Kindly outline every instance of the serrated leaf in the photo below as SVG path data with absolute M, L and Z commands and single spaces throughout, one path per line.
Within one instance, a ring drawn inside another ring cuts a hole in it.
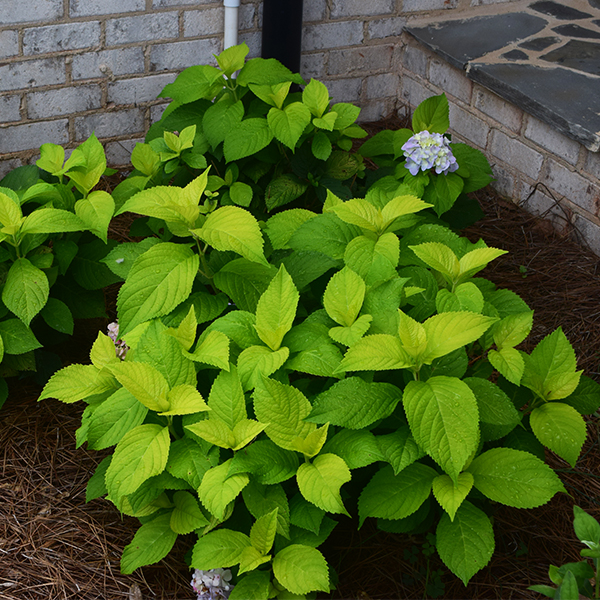
M 585 421 L 575 409 L 565 404 L 557 402 L 551 402 L 542 405 L 534 409 L 530 416 L 530 424 L 533 432 L 539 441 L 574 467 L 585 441 L 587 433 Z
M 428 266 L 442 274 L 450 283 L 458 278 L 460 271 L 460 264 L 458 259 L 452 250 L 444 244 L 437 242 L 427 242 L 416 246 L 409 246 L 419 259 L 426 263 Z
M 188 384 L 180 384 L 168 391 L 167 398 L 169 407 L 167 411 L 159 412 L 159 416 L 169 416 L 193 414 L 209 410 L 202 396 L 198 391 L 195 386 Z
M 221 371 L 212 386 L 208 400 L 208 404 L 212 411 L 211 415 L 223 421 L 232 431 L 237 423 L 247 418 L 244 394 L 238 375 L 237 368 L 232 366 L 229 372 L 225 371 Z
M 238 574 L 240 574 L 257 569 L 260 565 L 270 561 L 271 557 L 262 555 L 257 549 L 252 546 L 243 549 L 242 554 L 241 552 Z
M 72 403 L 89 397 L 93 395 L 102 393 L 116 387 L 114 378 L 110 374 L 101 373 L 99 369 L 91 365 L 84 365 L 74 364 L 66 367 L 58 371 L 53 375 L 45 386 L 39 399 L 54 398 L 66 403 Z M 1 333 L 5 344 L 4 332 Z
M 178 491 L 173 495 L 173 502 L 175 506 L 170 516 L 170 527 L 176 534 L 187 534 L 208 524 L 208 521 L 200 509 L 198 502 L 190 492 Z
M 413 131 L 418 132 L 426 130 L 432 133 L 444 134 L 449 129 L 449 108 L 448 101 L 444 93 L 440 95 L 430 97 L 420 103 L 413 114 L 412 121 L 412 127 Z
M 126 362 L 119 362 L 108 365 L 109 370 L 114 376 L 137 400 L 150 409 L 158 412 L 169 410 L 169 405 L 167 395 L 169 388 L 167 381 L 158 370 L 146 363 Z
M 341 378 L 337 371 L 342 359 L 341 351 L 333 344 L 326 342 L 309 350 L 305 350 L 300 352 L 286 362 L 286 368 L 288 369 L 319 376 Z
M 243 389 L 248 391 L 256 387 L 262 377 L 267 377 L 274 373 L 284 364 L 289 355 L 289 349 L 285 347 L 281 347 L 275 352 L 264 346 L 251 346 L 243 351 L 238 358 L 238 370 Z
M 223 463 L 208 470 L 205 474 L 198 490 L 199 499 L 208 511 L 220 520 L 223 520 L 227 506 L 231 502 L 236 498 L 249 481 L 248 475 L 244 474 L 238 474 L 227 477 L 231 459 Z
M 349 327 L 353 324 L 357 317 L 363 304 L 366 288 L 365 284 L 361 277 L 349 268 L 345 267 L 339 271 L 330 279 L 325 291 L 323 298 L 323 304 L 329 316 L 335 321 L 342 326 Z
M 262 118 L 251 118 L 243 121 L 228 131 L 225 137 L 224 144 L 224 155 L 227 162 L 232 162 L 256 153 L 268 146 L 274 136 L 266 120 Z
M 504 318 L 493 327 L 493 337 L 495 343 L 499 349 L 506 348 L 513 348 L 522 342 L 530 333 L 533 322 L 533 311 L 509 315 Z
M 298 141 L 307 125 L 310 123 L 311 117 L 309 109 L 302 102 L 295 102 L 288 105 L 282 110 L 275 107 L 271 108 L 267 116 L 267 120 L 270 130 L 277 139 L 292 150 L 294 150 Z
M 565 491 L 561 481 L 551 468 L 545 464 L 538 458 L 528 453 L 508 448 L 496 448 L 487 451 L 475 458 L 467 470 L 474 476 L 474 486 L 487 497 L 497 502 L 518 508 L 533 508 L 545 504 L 559 491 Z
M 434 469 L 420 463 L 414 463 L 395 475 L 391 467 L 385 467 L 376 473 L 361 493 L 358 503 L 359 518 L 361 526 L 367 517 L 375 517 L 394 520 L 404 518 L 414 513 L 425 501 L 429 497 L 433 481 L 437 475 Z
M 183 355 L 195 362 L 205 363 L 224 370 L 229 370 L 229 338 L 223 333 L 219 331 L 209 331 L 204 338 L 200 342 L 192 353 L 183 351 Z
M 49 284 L 47 276 L 43 271 L 36 267 L 27 258 L 18 258 L 11 266 L 8 272 L 2 293 L 2 301 L 27 327 L 32 320 L 43 308 L 49 298 Z
M 459 473 L 456 485 L 448 475 L 440 475 L 433 480 L 432 490 L 436 499 L 449 516 L 451 521 L 453 521 L 457 511 L 469 493 L 473 485 L 473 477 L 469 472 Z
M 191 230 L 194 234 L 214 248 L 220 251 L 233 251 L 254 262 L 268 265 L 263 254 L 263 239 L 257 220 L 247 211 L 237 206 L 222 206 L 209 215 L 201 229 Z
M 205 112 L 202 119 L 202 128 L 207 140 L 214 150 L 226 138 L 228 131 L 240 124 L 244 115 L 244 107 L 241 101 L 234 101 L 230 95 L 225 95 L 213 103 Z
M 592 544 L 600 544 L 600 525 L 597 520 L 583 510 L 578 506 L 574 506 L 574 519 L 573 524 L 575 532 L 579 540 L 589 546 Z
M 268 219 L 265 230 L 274 249 L 282 249 L 287 248 L 287 243 L 295 231 L 306 221 L 316 216 L 313 212 L 303 209 L 291 209 L 276 214 Z
M 507 253 L 507 251 L 489 247 L 487 248 L 477 248 L 465 254 L 460 260 L 460 269 L 459 280 L 463 281 L 472 276 L 486 266 L 493 260 Z
M 323 556 L 317 549 L 297 544 L 292 544 L 277 553 L 273 560 L 273 572 L 278 582 L 291 592 L 295 594 L 305 594 L 317 590 L 328 592 L 330 588 L 327 564 Z
M 107 233 L 109 224 L 115 210 L 115 204 L 113 198 L 109 193 L 102 191 L 94 191 L 87 196 L 87 198 L 78 201 L 75 205 L 75 213 L 92 233 L 107 244 Z
M 334 425 L 355 429 L 363 429 L 378 420 L 390 416 L 401 399 L 401 390 L 392 384 L 384 383 L 368 383 L 359 377 L 350 377 L 336 383 L 315 398 L 310 416 L 306 417 L 306 421 L 320 424 L 329 422 Z
M 230 474 L 241 472 L 251 473 L 254 480 L 263 485 L 272 485 L 290 479 L 296 472 L 300 463 L 296 453 L 282 449 L 270 440 L 259 440 L 235 453 L 230 469 Z
M 326 86 L 318 80 L 312 79 L 305 87 L 302 93 L 302 102 L 310 111 L 315 117 L 321 117 L 329 105 L 329 93 Z
M 366 314 L 361 316 L 349 327 L 334 327 L 329 330 L 329 336 L 335 341 L 346 346 L 352 346 L 362 338 L 365 333 L 369 330 L 373 317 L 370 315 Z
M 144 424 L 137 427 L 125 434 L 116 447 L 111 463 L 106 473 L 106 484 L 109 496 L 116 506 L 120 505 L 123 497 L 134 492 L 141 484 L 152 476 L 160 474 L 165 468 L 169 452 L 170 440 L 168 428 L 153 424 Z
M 174 441 L 171 445 L 168 461 L 166 467 L 166 471 L 174 476 L 186 480 L 195 490 L 199 487 L 203 477 L 206 472 L 212 466 L 209 458 L 197 442 L 188 438 L 184 438 L 179 440 Z
M 254 571 L 240 578 L 229 595 L 229 600 L 268 600 L 270 585 L 270 574 L 264 571 Z
M 494 368 L 509 381 L 515 385 L 519 385 L 525 369 L 525 363 L 523 357 L 519 351 L 513 348 L 503 348 L 499 351 L 493 350 L 488 351 L 488 359 Z
M 112 459 L 110 455 L 106 457 L 98 464 L 94 473 L 90 478 L 86 487 L 86 503 L 103 496 L 107 493 L 105 482 L 105 473 Z
M 154 246 L 138 257 L 131 269 L 127 280 L 120 290 L 117 303 L 121 337 L 144 321 L 167 314 L 189 296 L 199 265 L 199 258 L 187 247 L 171 243 L 161 243 Z
M 250 538 L 243 533 L 226 529 L 221 529 L 207 533 L 199 538 L 194 547 L 191 560 L 191 566 L 196 569 L 205 570 L 230 567 L 239 563 L 243 549 L 250 546 Z
M 477 402 L 473 393 L 465 383 L 456 378 L 441 376 L 429 378 L 426 382 L 411 381 L 404 390 L 403 403 L 411 431 L 418 445 L 441 466 L 448 475 L 455 481 L 465 465 L 476 449 L 479 441 L 478 414 Z
M 231 429 L 224 422 L 217 418 L 208 418 L 186 426 L 185 428 L 189 431 L 210 443 L 223 448 L 227 448 L 231 449 L 235 444 L 235 438 Z
M 252 527 L 250 533 L 250 540 L 253 547 L 263 555 L 268 554 L 273 546 L 277 527 L 277 516 L 278 508 L 275 508 L 274 510 L 259 517 Z
M 300 437 L 295 438 L 292 444 L 295 450 L 304 454 L 306 458 L 311 458 L 317 455 L 321 450 L 327 438 L 329 423 L 326 423 L 323 427 L 315 429 L 304 438 Z
M 42 208 L 36 210 L 24 219 L 20 229 L 20 234 L 62 233 L 85 230 L 86 226 L 76 215 L 66 210 L 50 208 Z
M 323 452 L 334 454 L 342 458 L 350 470 L 367 466 L 377 461 L 384 460 L 384 456 L 378 444 L 378 440 L 370 431 L 362 430 L 354 431 L 342 429 L 327 442 L 323 448 Z
M 392 466 L 395 475 L 424 456 L 426 455 L 419 447 L 412 436 L 408 427 L 404 426 L 395 432 L 390 434 L 378 436 L 376 438 L 377 443 L 384 460 Z
M 121 560 L 121 572 L 124 574 L 131 574 L 138 568 L 142 566 L 153 564 L 161 560 L 169 553 L 177 538 L 177 534 L 169 527 L 170 514 L 164 514 L 157 517 L 151 521 L 142 525 L 135 535 L 131 543 L 124 548 Z
M 329 131 L 333 131 L 335 123 L 337 119 L 338 115 L 333 111 L 332 111 L 320 117 L 313 118 L 312 123 L 316 128 L 323 129 Z M 342 177 L 342 179 L 346 179 L 346 177 Z
M 289 507 L 286 493 L 281 485 L 262 485 L 252 480 L 248 486 L 244 488 L 243 493 L 244 502 L 249 512 L 257 519 L 277 508 L 277 533 L 289 540 Z
M 447 567 L 462 580 L 465 587 L 472 576 L 487 565 L 494 551 L 494 536 L 492 526 L 488 517 L 480 510 L 468 502 L 464 502 L 457 512 L 453 521 L 446 513 L 441 518 L 436 531 L 436 547 L 441 558 Z
M 600 384 L 588 377 L 582 374 L 577 389 L 562 402 L 571 406 L 576 409 L 579 413 L 585 415 L 594 413 L 600 406 Z
M 328 159 L 331 154 L 332 150 L 332 144 L 327 135 L 327 134 L 322 131 L 317 131 L 314 137 L 311 145 L 311 149 L 314 156 L 318 159 L 324 161 Z
M 281 266 L 277 274 L 271 281 L 267 290 L 263 293 L 258 302 L 256 312 L 256 330 L 261 340 L 275 352 L 279 349 L 284 336 L 291 328 L 295 317 L 299 298 L 299 293 L 285 267 Z
M 338 370 L 342 371 L 387 370 L 408 368 L 412 366 L 413 362 L 410 356 L 403 347 L 399 339 L 391 335 L 383 334 L 374 334 L 361 338 L 347 351 Z
M 57 331 L 71 335 L 73 334 L 74 322 L 72 314 L 70 310 L 65 303 L 55 298 L 50 297 L 40 312 L 40 314 L 48 326 L 49 326 Z

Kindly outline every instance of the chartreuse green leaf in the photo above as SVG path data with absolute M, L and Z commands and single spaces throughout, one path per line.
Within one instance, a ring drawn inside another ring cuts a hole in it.
M 435 470 L 421 463 L 413 463 L 395 475 L 392 468 L 387 466 L 377 472 L 361 493 L 358 503 L 359 518 L 361 527 L 367 517 L 373 517 L 396 520 L 404 518 L 412 514 L 423 504 L 430 494 L 433 481 L 438 474 Z
M 199 258 L 188 247 L 171 243 L 161 243 L 152 247 L 143 254 L 139 256 L 132 267 L 126 282 L 121 288 L 117 301 L 120 335 L 124 336 L 138 325 L 153 318 L 166 315 L 189 296 L 199 265 Z
M 396 230 L 395 221 L 401 217 L 418 212 L 432 206 L 413 195 L 403 195 L 395 197 L 391 200 L 381 209 L 382 225 L 380 232 Z
M 109 363 L 114 363 L 119 360 L 116 355 L 114 342 L 108 336 L 101 332 L 99 332 L 97 337 L 91 348 L 90 355 L 90 359 L 92 363 L 97 369 L 101 369 Z
M 378 232 L 382 230 L 383 222 L 381 212 L 367 200 L 361 199 L 352 199 L 331 207 L 331 210 L 343 221 L 350 224 L 355 225 L 372 232 Z
M 235 586 L 229 595 L 229 600 L 268 600 L 271 583 L 270 573 L 263 571 L 253 571 L 238 580 Z
M 411 357 L 403 347 L 399 338 L 386 334 L 375 334 L 361 338 L 347 351 L 337 371 L 388 370 L 410 368 L 413 364 Z
M 103 147 L 93 132 L 90 137 L 72 152 L 70 157 L 65 164 L 66 174 L 72 181 L 80 192 L 85 196 L 95 187 L 106 169 L 107 164 Z
M 534 409 L 530 416 L 530 423 L 533 432 L 540 442 L 565 460 L 574 468 L 587 434 L 585 422 L 579 412 L 570 406 L 557 402 L 548 402 Z
M 492 349 L 488 353 L 488 358 L 493 367 L 510 382 L 516 385 L 520 384 L 525 368 L 525 362 L 523 356 L 517 349 L 510 348 L 503 348 L 497 351 Z
M 477 248 L 465 254 L 460 260 L 460 272 L 458 282 L 462 282 L 471 277 L 476 273 L 483 269 L 489 263 L 493 260 L 507 253 L 507 251 L 496 248 L 487 247 L 485 248 Z
M 359 377 L 350 377 L 338 382 L 316 397 L 310 415 L 304 420 L 317 423 L 328 423 L 353 429 L 363 429 L 378 420 L 390 416 L 401 399 L 401 390 L 394 385 L 386 383 L 368 383 Z
M 376 438 L 377 444 L 385 461 L 392 466 L 395 476 L 408 466 L 424 456 L 425 454 L 419 447 L 412 436 L 408 426 L 403 426 L 396 431 L 390 434 L 378 436 Z
M 284 102 L 288 95 L 292 81 L 285 81 L 287 82 L 278 83 L 271 85 L 248 84 L 253 93 L 270 106 L 274 106 L 278 108 L 282 108 Z
M 50 208 L 43 208 L 36 210 L 26 217 L 21 226 L 19 232 L 21 234 L 56 233 L 62 233 L 85 230 L 86 226 L 77 215 L 65 210 Z
M 317 549 L 298 544 L 291 544 L 276 554 L 273 560 L 273 572 L 278 582 L 293 594 L 306 594 L 312 591 L 320 591 L 329 592 L 329 577 L 327 564 L 324 557 Z
M 572 347 L 561 328 L 557 330 L 547 336 L 540 342 L 529 356 L 525 356 L 525 370 L 523 375 L 522 384 L 527 387 L 546 400 L 554 400 L 566 398 L 577 388 L 582 371 L 576 372 L 576 356 Z
M 366 290 L 366 286 L 362 278 L 353 271 L 347 267 L 339 271 L 330 279 L 325 291 L 323 298 L 323 304 L 329 316 L 339 324 L 346 327 L 350 327 L 355 321 L 359 313 L 363 303 Z
M 232 430 L 224 422 L 219 419 L 209 419 L 186 425 L 186 429 L 210 443 L 223 448 L 233 448 L 235 445 L 235 438 Z
M 46 274 L 40 269 L 35 266 L 26 258 L 18 258 L 11 266 L 8 272 L 2 293 L 2 300 L 8 309 L 12 311 L 27 327 L 32 320 L 43 308 L 49 298 L 49 283 Z
M 58 175 L 62 168 L 64 162 L 65 152 L 63 147 L 59 145 L 47 143 L 40 146 L 40 158 L 36 161 L 36 165 L 41 169 L 50 173 L 53 175 Z
M 107 244 L 107 236 L 108 226 L 115 210 L 115 204 L 111 195 L 104 191 L 93 191 L 87 198 L 77 201 L 75 205 L 75 213 L 81 220 L 85 224 L 86 228 Z
M 227 505 L 234 500 L 248 483 L 249 479 L 248 474 L 237 474 L 228 477 L 228 472 L 231 462 L 231 458 L 221 464 L 208 470 L 205 474 L 198 490 L 198 494 L 201 502 L 208 511 L 220 520 L 224 518 Z
M 313 118 L 312 123 L 316 128 L 323 129 L 329 131 L 333 131 L 336 120 L 338 115 L 333 111 L 325 114 L 321 117 L 317 117 Z
M 89 397 L 93 395 L 100 394 L 117 387 L 115 380 L 112 375 L 102 372 L 93 365 L 86 365 L 72 364 L 58 371 L 53 375 L 45 386 L 39 399 L 54 398 L 66 403 L 72 403 Z
M 260 554 L 265 555 L 269 553 L 273 545 L 277 528 L 277 518 L 278 508 L 275 508 L 274 510 L 259 517 L 252 527 L 250 533 L 250 540 L 252 545 Z
M 185 437 L 172 443 L 166 468 L 166 471 L 175 477 L 180 478 L 188 482 L 194 489 L 198 488 L 206 471 L 213 465 L 210 461 L 210 455 L 208 456 L 196 441 Z
M 201 510 L 196 499 L 191 493 L 184 491 L 176 491 L 173 497 L 173 502 L 175 506 L 170 516 L 170 527 L 175 533 L 182 534 L 187 534 L 208 524 L 208 522 Z
M 244 42 L 242 44 L 236 45 L 223 50 L 219 55 L 215 55 L 218 64 L 223 73 L 227 77 L 231 77 L 232 74 L 244 67 L 245 59 L 249 51 L 248 45 Z
M 325 85 L 317 80 L 311 79 L 305 87 L 302 94 L 302 103 L 309 109 L 313 116 L 321 118 L 329 105 L 329 93 Z
M 449 127 L 449 108 L 448 101 L 444 93 L 440 95 L 430 97 L 420 103 L 413 114 L 412 121 L 412 127 L 413 131 L 418 132 L 425 130 L 434 133 L 445 134 Z
M 272 107 L 267 115 L 267 120 L 269 127 L 275 138 L 292 150 L 294 150 L 298 141 L 307 125 L 310 123 L 311 117 L 309 109 L 302 102 L 295 102 L 288 105 L 283 109 Z
M 256 153 L 268 146 L 273 137 L 273 133 L 264 118 L 250 118 L 242 121 L 228 131 L 225 137 L 224 144 L 224 155 L 227 162 L 232 162 Z
M 392 233 L 387 233 L 376 239 L 372 239 L 366 235 L 357 237 L 349 242 L 344 253 L 344 261 L 347 267 L 351 269 L 361 276 L 369 287 L 374 287 L 397 276 L 395 269 L 398 263 L 399 255 L 399 242 L 397 236 Z
M 299 465 L 298 457 L 295 452 L 284 450 L 269 440 L 258 440 L 236 453 L 231 464 L 229 474 L 243 472 L 252 473 L 253 480 L 263 485 L 272 485 L 290 479 L 296 472 Z
M 472 576 L 487 565 L 495 548 L 493 529 L 490 521 L 486 514 L 468 502 L 464 502 L 457 511 L 453 520 L 446 514 L 442 516 L 436 531 L 436 547 L 441 559 L 450 570 L 461 579 L 466 587 Z
M 193 361 L 207 364 L 217 367 L 226 371 L 229 369 L 229 338 L 223 333 L 219 331 L 208 331 L 206 335 L 201 337 L 197 346 L 192 353 L 185 351 L 182 354 Z
M 111 464 L 107 470 L 105 480 L 110 499 L 119 507 L 123 497 L 136 491 L 141 484 L 152 476 L 162 473 L 166 465 L 169 452 L 170 440 L 168 428 L 153 424 L 144 424 L 137 427 L 125 434 L 116 447 Z
M 98 450 L 107 448 L 120 442 L 124 435 L 136 427 L 142 424 L 148 412 L 148 408 L 142 404 L 129 392 L 124 388 L 120 388 L 96 408 L 90 417 L 87 440 L 89 447 Z
M 538 458 L 529 453 L 509 448 L 495 448 L 485 452 L 473 460 L 467 470 L 474 476 L 474 485 L 479 491 L 492 500 L 518 508 L 534 508 L 548 502 L 557 492 L 565 491 L 562 483 L 553 470 Z
M 574 520 L 573 524 L 575 532 L 579 540 L 586 544 L 588 547 L 592 547 L 592 544 L 600 544 L 600 525 L 597 520 L 583 510 L 578 506 L 574 506 Z
M 287 243 L 295 231 L 306 221 L 316 216 L 313 212 L 303 209 L 292 209 L 275 214 L 268 219 L 265 230 L 274 249 L 283 249 L 288 247 Z
M 439 313 L 446 312 L 467 311 L 475 313 L 481 313 L 484 307 L 484 298 L 482 293 L 476 285 L 471 282 L 467 282 L 456 286 L 454 293 L 444 289 L 440 289 L 436 296 L 436 308 Z
M 162 514 L 151 521 L 144 524 L 137 531 L 131 543 L 124 548 L 123 554 L 121 560 L 121 572 L 124 574 L 131 574 L 139 567 L 156 563 L 166 556 L 172 548 L 177 538 L 177 533 L 173 531 L 169 525 L 171 516 L 170 514 Z
M 210 410 L 206 404 L 202 396 L 194 386 L 189 384 L 181 384 L 174 387 L 168 391 L 167 398 L 169 409 L 158 413 L 162 416 L 168 416 L 194 414 L 200 412 Z
M 427 347 L 421 358 L 422 363 L 429 364 L 436 358 L 443 356 L 478 339 L 497 319 L 478 314 L 465 311 L 438 314 L 428 318 L 423 324 L 427 340 Z
M 418 245 L 409 247 L 416 255 L 420 259 L 433 269 L 439 272 L 450 283 L 454 282 L 458 277 L 460 273 L 460 263 L 454 252 L 447 245 L 437 242 L 428 242 Z
M 12 236 L 17 233 L 22 221 L 22 212 L 18 203 L 4 193 L 0 192 L 0 222 L 3 226 L 2 232 Z
M 221 371 L 212 386 L 208 400 L 208 404 L 212 411 L 210 416 L 220 419 L 223 422 L 232 430 L 237 423 L 247 418 L 244 394 L 236 367 L 232 365 L 229 371 Z
M 499 349 L 506 348 L 513 348 L 522 342 L 530 333 L 533 323 L 533 311 L 526 312 L 508 315 L 494 325 L 493 332 L 492 330 L 494 342 Z
M 164 333 L 171 336 L 177 340 L 185 351 L 189 350 L 195 341 L 197 328 L 198 324 L 194 307 L 190 306 L 187 314 L 178 326 L 169 328 Z
M 325 342 L 311 349 L 302 351 L 297 354 L 287 361 L 286 365 L 286 369 L 294 370 L 305 373 L 327 377 L 331 377 L 342 378 L 336 371 L 340 364 L 342 359 L 342 355 L 339 349 L 333 344 L 329 342 Z
M 426 331 L 422 324 L 412 318 L 398 308 L 398 334 L 401 342 L 405 350 L 412 356 L 416 358 L 423 354 L 427 347 L 427 336 Z
M 222 206 L 210 214 L 201 229 L 192 229 L 192 233 L 219 251 L 233 251 L 251 261 L 260 263 L 269 266 L 263 254 L 263 238 L 258 223 L 251 213 L 242 208 L 235 206 Z
M 476 449 L 479 441 L 479 419 L 476 399 L 470 388 L 458 378 L 441 376 L 429 378 L 426 382 L 416 381 L 409 382 L 404 391 L 403 402 L 407 418 L 413 435 L 418 445 L 434 459 L 455 482 L 463 468 Z
M 379 460 L 384 460 L 384 456 L 379 447 L 377 438 L 369 431 L 363 430 L 354 431 L 346 429 L 342 429 L 327 442 L 323 449 L 325 453 L 331 453 L 341 457 L 350 469 L 362 468 Z
M 127 362 L 120 361 L 106 366 L 117 380 L 137 399 L 145 406 L 152 410 L 160 412 L 169 410 L 169 403 L 167 396 L 169 388 L 167 381 L 159 371 L 147 363 Z
M 191 566 L 196 569 L 205 570 L 230 567 L 236 565 L 240 562 L 241 556 L 243 549 L 251 545 L 250 538 L 246 535 L 240 532 L 226 529 L 219 529 L 210 532 L 200 537 L 194 547 L 191 562 Z
M 469 472 L 459 473 L 456 485 L 448 475 L 440 475 L 434 479 L 432 487 L 434 496 L 449 516 L 451 521 L 453 521 L 457 511 L 469 493 L 473 485 L 473 477 Z
M 271 281 L 268 288 L 261 296 L 257 304 L 255 328 L 262 341 L 274 351 L 279 349 L 284 336 L 291 328 L 295 317 L 299 298 L 299 294 L 290 276 L 282 264 L 277 274 Z
M 362 338 L 365 333 L 369 330 L 373 317 L 370 315 L 366 314 L 360 316 L 350 327 L 334 327 L 329 330 L 329 336 L 335 341 L 346 346 L 352 346 Z
M 281 485 L 261 485 L 252 480 L 249 485 L 245 487 L 242 493 L 245 505 L 252 516 L 257 519 L 277 508 L 277 533 L 289 540 L 289 506 L 286 493 Z
M 321 450 L 327 438 L 329 423 L 327 423 L 322 427 L 314 430 L 304 438 L 298 436 L 292 443 L 292 445 L 296 451 L 301 452 L 308 458 L 311 458 L 317 455 Z
M 252 546 L 243 549 L 240 559 L 238 574 L 242 574 L 246 572 L 254 570 L 262 564 L 270 561 L 271 556 L 265 556 Z
M 282 347 L 275 352 L 264 346 L 251 346 L 243 351 L 238 358 L 238 370 L 243 389 L 246 391 L 250 390 L 257 386 L 262 376 L 267 377 L 274 373 L 284 364 L 289 355 L 289 349 L 286 347 Z

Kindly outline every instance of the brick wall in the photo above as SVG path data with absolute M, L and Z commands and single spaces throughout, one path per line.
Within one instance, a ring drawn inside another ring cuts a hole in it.
M 0 175 L 18 165 L 34 160 L 41 143 L 51 142 L 73 147 L 92 132 L 105 141 L 110 164 L 125 164 L 135 141 L 141 139 L 151 122 L 159 117 L 163 106 L 155 97 L 185 67 L 208 62 L 222 49 L 223 9 L 220 0 L 0 0 Z M 387 114 L 398 106 L 400 58 L 402 51 L 400 34 L 406 21 L 430 13 L 435 17 L 449 10 L 461 10 L 475 4 L 489 4 L 499 0 L 305 0 L 302 75 L 321 79 L 328 84 L 334 100 L 356 102 L 363 108 L 362 119 L 373 120 Z M 262 6 L 260 0 L 243 0 L 240 12 L 240 40 L 249 43 L 252 57 L 260 55 L 261 22 Z
M 429 96 L 445 91 L 450 103 L 450 122 L 454 140 L 464 141 L 482 150 L 492 165 L 496 181 L 494 185 L 499 192 L 515 200 L 531 212 L 550 217 L 558 228 L 574 231 L 596 254 L 600 255 L 600 154 L 589 151 L 576 141 L 561 134 L 542 122 L 484 88 L 471 82 L 462 71 L 456 69 L 405 34 L 400 66 L 401 86 L 400 96 L 405 104 L 413 108 Z

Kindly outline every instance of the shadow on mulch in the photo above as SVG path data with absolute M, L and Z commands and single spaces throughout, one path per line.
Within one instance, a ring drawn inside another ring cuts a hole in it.
M 95 600 L 129 599 L 191 600 L 193 596 L 183 558 L 194 539 L 181 537 L 174 551 L 164 561 L 127 576 L 119 573 L 119 560 L 123 547 L 130 542 L 139 525 L 136 519 L 121 516 L 110 504 L 99 499 L 85 505 L 85 485 L 104 454 L 75 449 L 75 435 L 83 405 L 66 405 L 53 401 L 35 402 L 40 390 L 32 383 L 11 381 L 11 398 L 0 412 L 0 600 L 68 599 Z M 519 510 L 498 506 L 494 518 L 497 548 L 489 566 L 475 576 L 466 588 L 446 571 L 435 554 L 427 561 L 423 555 L 424 537 L 395 535 L 377 531 L 374 523 L 368 521 L 358 533 L 354 522 L 343 520 L 322 549 L 339 575 L 340 583 L 330 599 L 476 598 L 481 599 L 540 598 L 525 588 L 535 583 L 547 583 L 548 565 L 578 560 L 580 547 L 572 530 L 572 507 L 574 502 L 600 519 L 599 430 L 596 421 L 590 423 L 588 438 L 576 470 L 552 455 L 549 463 L 558 470 L 571 496 L 560 494 L 546 505 L 534 510 Z M 464 233 L 472 239 L 484 238 L 487 243 L 510 251 L 480 274 L 522 296 L 536 312 L 529 349 L 560 324 L 575 348 L 582 368 L 593 378 L 599 379 L 600 333 L 600 259 L 487 188 L 478 197 L 487 217 Z M 74 360 L 85 361 L 94 335 L 90 330 L 87 340 L 78 338 L 70 347 Z M 425 591 L 428 570 L 430 587 Z

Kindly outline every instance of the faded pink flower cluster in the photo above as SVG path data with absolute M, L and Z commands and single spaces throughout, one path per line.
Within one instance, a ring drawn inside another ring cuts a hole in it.
M 118 339 L 119 327 L 118 322 L 111 322 L 107 327 L 108 335 L 113 342 L 115 346 L 116 355 L 120 360 L 124 360 L 128 350 L 129 350 L 129 346 L 122 340 Z
M 234 586 L 229 583 L 232 577 L 231 570 L 218 568 L 204 571 L 196 569 L 192 577 L 191 585 L 198 596 L 198 600 L 227 600 Z

